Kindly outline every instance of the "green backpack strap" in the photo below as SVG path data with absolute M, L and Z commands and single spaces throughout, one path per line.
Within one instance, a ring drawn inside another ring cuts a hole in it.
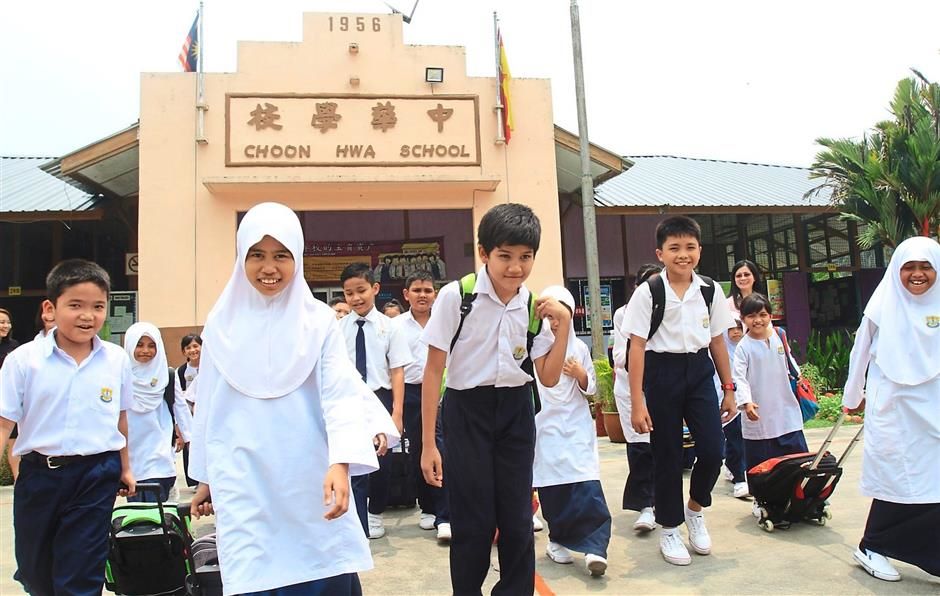
M 476 273 L 470 273 L 459 279 L 459 286 L 461 298 L 460 313 L 460 320 L 456 331 L 451 342 L 449 351 L 452 352 L 455 345 L 460 335 L 466 317 L 472 309 L 472 303 L 476 298 L 477 294 L 473 292 L 476 284 Z

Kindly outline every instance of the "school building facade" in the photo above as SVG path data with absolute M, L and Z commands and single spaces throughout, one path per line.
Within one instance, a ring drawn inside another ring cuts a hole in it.
M 279 201 L 297 211 L 305 230 L 304 276 L 317 296 L 325 301 L 339 293 L 339 271 L 350 262 L 368 260 L 383 285 L 383 298 L 397 297 L 408 273 L 426 269 L 439 281 L 455 279 L 478 267 L 474 234 L 481 215 L 496 203 L 514 201 L 529 204 L 542 221 L 542 242 L 529 285 L 537 291 L 549 284 L 566 283 L 579 302 L 575 325 L 581 333 L 589 330 L 583 307 L 587 289 L 580 201 L 580 168 L 577 136 L 554 125 L 548 80 L 515 78 L 510 85 L 516 124 L 509 144 L 497 142 L 496 79 L 467 76 L 463 47 L 404 45 L 400 15 L 308 14 L 303 16 L 303 42 L 240 42 L 237 72 L 204 74 L 203 115 L 198 108 L 199 82 L 193 73 L 142 73 L 140 123 L 55 160 L 42 160 L 41 173 L 87 198 L 80 210 L 52 211 L 38 199 L 15 214 L 0 209 L 5 248 L 15 230 L 19 249 L 0 258 L 0 302 L 42 299 L 42 275 L 25 276 L 25 271 L 44 272 L 61 258 L 76 256 L 104 260 L 119 289 L 136 301 L 111 310 L 115 334 L 133 317 L 161 326 L 172 360 L 178 338 L 200 327 L 230 275 L 238 217 L 258 201 Z M 852 224 L 839 220 L 824 197 L 806 201 L 802 195 L 814 185 L 805 169 L 662 157 L 625 157 L 591 145 L 605 327 L 612 312 L 627 299 L 636 267 L 655 258 L 654 226 L 673 213 L 690 214 L 702 224 L 705 252 L 700 271 L 726 281 L 732 262 L 751 257 L 779 283 L 788 324 L 799 338 L 813 325 L 814 296 L 826 281 L 836 285 L 815 300 L 831 311 L 831 296 L 847 295 L 840 279 L 876 279 L 883 259 L 858 253 Z M 81 219 L 94 240 L 75 247 L 55 236 L 69 235 Z M 845 320 L 857 312 L 867 284 L 855 284 L 852 309 L 845 305 Z M 443 69 L 443 82 L 428 82 L 428 68 Z M 33 251 L 25 247 L 41 244 L 52 234 L 51 250 Z M 14 285 L 29 295 L 11 295 Z M 38 213 L 50 223 L 33 222 Z

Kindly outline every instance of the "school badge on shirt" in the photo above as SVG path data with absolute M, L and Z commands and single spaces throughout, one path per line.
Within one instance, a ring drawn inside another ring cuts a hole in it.
M 150 386 L 153 387 L 155 387 L 158 381 L 158 379 L 156 378 L 152 378 L 150 382 Z
M 934 315 L 926 317 L 926 324 L 928 328 L 936 328 L 940 327 L 940 316 Z
M 513 356 L 515 360 L 521 360 L 525 358 L 526 354 L 526 350 L 525 346 L 516 346 L 513 351 Z
M 710 327 L 710 318 L 711 317 L 707 316 L 703 318 L 702 323 L 702 327 L 706 329 Z
M 100 393 L 99 397 L 102 402 L 109 403 L 113 400 L 113 389 L 106 387 L 102 387 Z
M 785 349 L 782 345 L 780 346 L 779 346 L 777 350 L 779 355 L 784 355 L 785 353 Z

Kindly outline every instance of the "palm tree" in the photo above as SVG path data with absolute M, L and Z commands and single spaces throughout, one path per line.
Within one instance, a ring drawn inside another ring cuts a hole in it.
M 819 138 L 816 142 L 826 148 L 817 154 L 810 176 L 824 179 L 822 184 L 809 192 L 807 196 L 825 189 L 832 189 L 832 203 L 841 209 L 843 217 L 869 224 L 857 241 L 865 250 L 879 241 L 888 246 L 895 246 L 907 237 L 918 234 L 929 236 L 933 225 L 940 224 L 940 86 L 927 80 L 915 70 L 916 77 L 900 80 L 890 107 L 895 119 L 878 123 L 871 132 L 860 140 Z

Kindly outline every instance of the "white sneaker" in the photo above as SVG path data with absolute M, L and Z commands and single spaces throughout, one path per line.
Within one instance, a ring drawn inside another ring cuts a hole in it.
M 574 559 L 571 552 L 565 547 L 559 544 L 549 541 L 547 545 L 546 552 L 547 556 L 556 563 L 563 564 L 572 564 Z
M 436 518 L 436 514 L 425 513 L 421 512 L 418 526 L 423 530 L 433 530 Z
M 368 519 L 369 539 L 377 539 L 385 536 L 386 532 L 384 525 L 383 519 L 381 515 L 368 513 Z
M 598 577 L 605 574 L 607 567 L 607 560 L 599 555 L 590 554 L 586 554 L 585 559 L 585 565 L 591 576 Z
M 726 465 L 722 465 L 722 475 L 725 480 L 731 482 L 733 482 L 734 476 L 732 472 L 730 470 Z
M 660 544 L 661 552 L 665 560 L 669 563 L 680 566 L 685 566 L 691 564 L 691 558 L 688 551 L 683 543 L 678 528 L 671 528 L 662 530 Z
M 886 581 L 900 581 L 901 578 L 899 573 L 893 565 L 883 555 L 870 551 L 864 551 L 860 548 L 857 548 L 853 555 L 855 559 L 869 574 L 878 579 Z
M 691 547 L 697 554 L 704 555 L 710 554 L 712 543 L 705 524 L 703 512 L 696 512 L 689 510 L 686 506 L 685 513 L 685 519 L 689 534 L 689 542 Z
M 535 513 L 533 516 L 533 531 L 536 532 L 542 531 L 544 527 L 543 523 Z
M 633 524 L 633 530 L 640 532 L 649 532 L 655 530 L 657 526 L 655 519 L 655 514 L 652 507 L 644 507 L 641 511 L 639 516 Z
M 442 543 L 446 543 L 450 541 L 452 537 L 451 528 L 451 523 L 443 522 L 437 525 L 437 540 Z
M 733 484 L 733 491 L 732 493 L 735 498 L 745 498 L 750 496 L 749 488 L 746 482 L 739 482 Z

